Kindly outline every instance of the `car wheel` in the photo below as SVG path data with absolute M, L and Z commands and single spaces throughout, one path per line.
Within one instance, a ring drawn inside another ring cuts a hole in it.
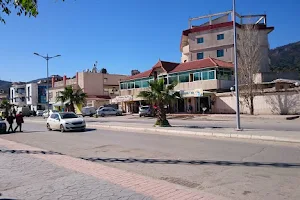
M 48 131 L 51 131 L 52 130 L 49 124 L 50 123 L 47 123 L 47 127 Z
M 60 130 L 62 133 L 65 132 L 64 126 L 62 125 L 60 125 Z
M 104 117 L 106 115 L 103 113 L 101 113 L 101 117 Z
M 87 130 L 85 128 L 81 130 L 81 132 L 85 132 Z
M 140 117 L 142 117 L 141 113 L 139 116 Z

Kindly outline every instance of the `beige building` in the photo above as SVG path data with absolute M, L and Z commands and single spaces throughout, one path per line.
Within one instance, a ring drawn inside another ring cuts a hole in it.
M 92 106 L 96 108 L 102 105 L 109 104 L 109 100 L 119 95 L 119 82 L 127 78 L 127 76 L 125 75 L 111 74 L 107 74 L 95 72 L 77 72 L 75 77 L 71 78 L 64 76 L 62 81 L 55 82 L 52 78 L 52 87 L 49 91 L 49 97 L 50 105 L 54 106 L 60 106 L 62 102 L 57 102 L 56 99 L 60 94 L 61 90 L 62 92 L 66 86 L 72 86 L 74 89 L 81 88 L 88 96 L 86 104 L 88 106 Z
M 210 57 L 233 63 L 234 61 L 234 34 L 232 17 L 234 13 L 231 11 L 203 16 L 202 16 L 189 19 L 189 28 L 183 31 L 180 46 L 180 50 L 182 53 L 181 62 L 188 62 L 202 59 Z M 270 70 L 269 55 L 268 57 L 269 47 L 268 34 L 274 30 L 274 27 L 267 27 L 267 15 L 241 15 L 237 14 L 237 42 L 239 42 L 241 32 L 245 26 L 254 25 L 258 28 L 258 32 L 261 56 L 260 73 L 257 77 L 258 82 L 272 81 L 275 74 L 271 73 Z M 199 25 L 193 25 L 191 24 L 197 20 L 207 20 L 207 22 Z M 268 75 L 262 75 L 266 73 Z
M 211 101 L 216 91 L 228 91 L 234 85 L 233 76 L 233 65 L 234 64 L 213 58 L 207 58 L 205 59 L 192 61 L 184 63 L 173 63 L 159 60 L 150 70 L 128 77 L 127 79 L 120 82 L 120 95 L 112 100 L 113 103 L 118 103 L 122 105 L 123 111 L 135 113 L 138 112 L 138 107 L 148 103 L 137 95 L 142 91 L 149 89 L 149 82 L 150 82 L 156 79 L 164 79 L 165 84 L 170 84 L 176 81 L 178 83 L 175 90 L 180 92 L 182 98 L 177 100 L 174 104 L 170 105 L 169 112 L 181 113 L 182 112 L 187 112 L 189 106 L 192 106 L 193 112 L 198 113 L 209 112 L 211 108 Z

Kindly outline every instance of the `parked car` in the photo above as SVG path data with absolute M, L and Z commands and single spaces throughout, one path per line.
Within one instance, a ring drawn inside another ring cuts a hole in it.
M 139 109 L 139 115 L 140 117 L 145 116 L 143 117 L 148 116 L 153 116 L 154 114 L 154 112 L 151 106 L 141 106 Z
M 6 127 L 6 123 L 0 116 L 0 135 L 2 133 L 6 133 L 7 125 Z
M 22 112 L 22 115 L 28 117 L 32 115 L 32 113 L 30 109 L 28 108 L 30 107 L 18 107 L 17 109 L 17 113 Z
M 56 113 L 59 111 L 54 110 L 50 110 L 49 114 L 48 111 L 49 110 L 45 110 L 43 113 L 43 117 L 44 119 L 49 117 L 52 113 Z
M 97 116 L 99 116 L 103 117 L 109 115 L 113 115 L 120 116 L 122 115 L 122 111 L 116 109 L 111 107 L 104 107 L 98 110 L 97 111 Z
M 86 127 L 86 124 L 84 119 L 80 117 L 78 117 L 75 113 L 71 112 L 54 112 L 48 117 L 47 122 L 47 128 L 49 131 L 54 130 L 60 130 L 61 132 L 77 130 L 81 131 L 85 131 Z
M 36 112 L 36 116 L 43 116 L 44 111 L 42 110 L 37 110 Z
M 84 116 L 94 116 L 92 115 L 96 114 L 96 109 L 94 107 L 86 106 L 88 107 L 83 107 L 81 111 L 83 117 Z

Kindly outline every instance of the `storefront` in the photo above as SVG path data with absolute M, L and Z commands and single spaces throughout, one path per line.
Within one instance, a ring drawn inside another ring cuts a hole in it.
M 205 91 L 201 90 L 203 89 L 196 89 L 194 90 L 182 90 L 181 89 L 180 94 L 182 98 L 177 100 L 177 112 L 180 113 L 184 112 L 185 113 L 209 113 L 211 110 L 211 96 L 215 94 L 213 92 Z

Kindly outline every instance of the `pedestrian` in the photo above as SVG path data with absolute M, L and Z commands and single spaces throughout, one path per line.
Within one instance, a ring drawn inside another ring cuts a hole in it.
M 19 128 L 20 132 L 24 132 L 22 130 L 22 123 L 24 123 L 22 112 L 19 112 L 16 116 L 16 121 L 17 125 L 14 130 L 15 132 L 19 126 Z
M 7 121 L 9 125 L 8 132 L 9 133 L 11 129 L 11 132 L 14 132 L 13 127 L 14 126 L 12 126 L 14 121 L 14 117 L 13 117 L 12 113 L 9 113 L 8 117 L 7 115 Z

